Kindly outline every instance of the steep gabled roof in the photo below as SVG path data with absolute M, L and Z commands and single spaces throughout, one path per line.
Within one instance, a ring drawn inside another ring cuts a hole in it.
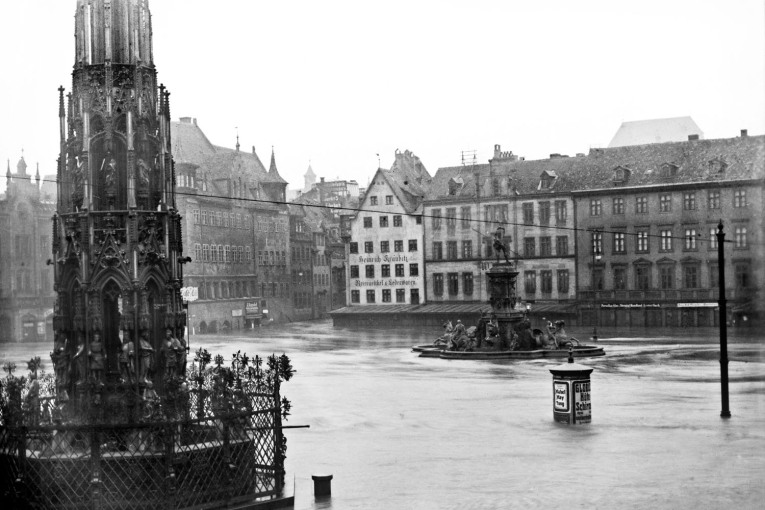
M 205 158 L 215 153 L 216 149 L 196 123 L 192 123 L 189 119 L 185 118 L 180 122 L 171 122 L 171 129 L 172 151 L 174 160 L 178 163 L 192 163 L 201 165 Z

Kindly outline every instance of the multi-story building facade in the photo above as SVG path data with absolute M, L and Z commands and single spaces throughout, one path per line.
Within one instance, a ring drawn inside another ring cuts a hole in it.
M 238 140 L 235 150 L 211 144 L 193 118 L 181 118 L 180 122 L 171 124 L 173 151 L 176 163 L 178 209 L 183 218 L 183 233 L 184 245 L 192 260 L 183 268 L 186 287 L 197 290 L 198 299 L 189 304 L 189 320 L 193 332 L 208 333 L 254 327 L 270 320 L 287 320 L 291 318 L 292 295 L 290 273 L 290 249 L 289 218 L 286 206 L 270 203 L 284 201 L 287 182 L 280 178 L 273 153 L 270 166 L 267 171 L 254 150 L 250 153 L 240 151 Z
M 749 136 L 742 130 L 742 136 L 728 139 L 702 140 L 591 150 L 586 167 L 572 169 L 583 185 L 574 193 L 577 224 L 577 256 L 579 296 L 583 321 L 588 324 L 630 326 L 710 326 L 718 324 L 718 249 L 716 233 L 721 219 L 726 236 L 724 248 L 728 321 L 740 325 L 762 319 L 765 307 L 762 285 L 765 272 L 765 224 L 763 220 L 763 193 L 765 182 L 765 136 Z
M 54 310 L 53 266 L 47 263 L 52 257 L 51 240 L 52 222 L 56 201 L 55 176 L 48 176 L 42 186 L 38 167 L 34 180 L 26 173 L 27 165 L 22 155 L 16 167 L 16 172 L 12 173 L 9 161 L 6 174 L 7 183 L 5 196 L 0 197 L 0 284 L 0 342 L 20 342 L 51 341 L 53 333 L 52 321 Z
M 292 289 L 292 320 L 305 320 L 315 318 L 314 287 L 313 271 L 314 251 L 314 239 L 313 230 L 310 223 L 306 218 L 306 209 L 303 205 L 289 204 L 291 275 Z
M 443 168 L 438 171 L 424 206 L 426 219 L 425 242 L 429 302 L 475 302 L 477 306 L 488 301 L 486 272 L 496 260 L 492 247 L 495 233 L 501 236 L 519 273 L 516 294 L 529 305 L 533 313 L 572 313 L 575 275 L 573 202 L 569 182 L 559 179 L 555 169 L 564 158 L 556 155 L 547 160 L 527 161 L 501 149 L 497 144 L 493 157 L 488 164 Z
M 422 198 L 431 178 L 419 159 L 409 151 L 402 152 L 396 151 L 396 160 L 390 170 L 379 169 L 370 183 L 361 202 L 360 212 L 349 221 L 344 237 L 348 242 L 346 256 L 348 264 L 346 303 L 351 306 L 382 305 L 415 305 L 425 302 L 422 206 Z

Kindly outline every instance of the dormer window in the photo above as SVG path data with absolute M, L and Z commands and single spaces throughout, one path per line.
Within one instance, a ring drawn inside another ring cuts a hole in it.
M 724 174 L 726 169 L 728 165 L 725 161 L 718 157 L 715 158 L 711 160 L 710 159 L 709 163 L 710 174 L 714 175 L 717 174 Z
M 538 189 L 543 190 L 551 189 L 552 188 L 556 178 L 557 178 L 557 174 L 553 171 L 545 171 L 541 173 Z
M 449 179 L 448 186 L 448 191 L 449 195 L 456 195 L 458 191 L 462 189 L 464 182 L 461 177 L 456 177 L 458 178 L 453 178 Z
M 672 178 L 676 176 L 678 168 L 678 166 L 672 163 L 663 163 L 660 168 L 660 177 L 667 179 Z
M 613 171 L 612 180 L 615 185 L 620 185 L 626 183 L 629 179 L 631 172 L 629 168 L 622 166 L 617 166 Z

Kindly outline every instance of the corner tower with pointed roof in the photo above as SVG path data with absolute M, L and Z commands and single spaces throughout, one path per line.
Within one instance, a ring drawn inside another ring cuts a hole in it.
M 308 193 L 316 182 L 316 175 L 313 170 L 311 165 L 309 162 L 309 166 L 304 176 L 304 184 L 303 193 Z
M 146 397 L 156 390 L 162 392 L 161 381 L 152 381 L 152 373 L 141 368 L 139 360 L 159 351 L 166 329 L 182 339 L 185 320 L 180 293 L 182 281 L 180 219 L 175 207 L 173 158 L 171 154 L 169 93 L 158 82 L 153 60 L 151 16 L 148 0 L 78 0 L 75 16 L 75 56 L 71 93 L 65 97 L 63 86 L 59 90 L 60 150 L 58 173 L 58 203 L 54 224 L 53 249 L 57 298 L 54 322 L 57 348 L 64 345 L 68 356 L 90 351 L 97 343 L 104 355 L 100 363 L 90 356 L 72 378 L 58 381 L 58 394 L 75 398 L 78 407 L 97 397 L 108 404 L 128 389 Z M 124 345 L 137 354 L 130 361 L 137 377 L 130 381 L 120 374 L 120 358 Z

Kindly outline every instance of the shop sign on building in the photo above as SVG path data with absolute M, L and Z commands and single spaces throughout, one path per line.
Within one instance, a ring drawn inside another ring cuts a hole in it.
M 600 307 L 608 309 L 609 308 L 629 309 L 638 308 L 661 308 L 661 305 L 658 303 L 601 303 Z
M 249 319 L 255 318 L 259 318 L 261 316 L 259 302 L 257 301 L 250 301 L 245 303 L 245 317 Z
M 709 302 L 687 303 L 683 303 L 681 302 L 676 304 L 678 308 L 718 308 L 718 302 Z

